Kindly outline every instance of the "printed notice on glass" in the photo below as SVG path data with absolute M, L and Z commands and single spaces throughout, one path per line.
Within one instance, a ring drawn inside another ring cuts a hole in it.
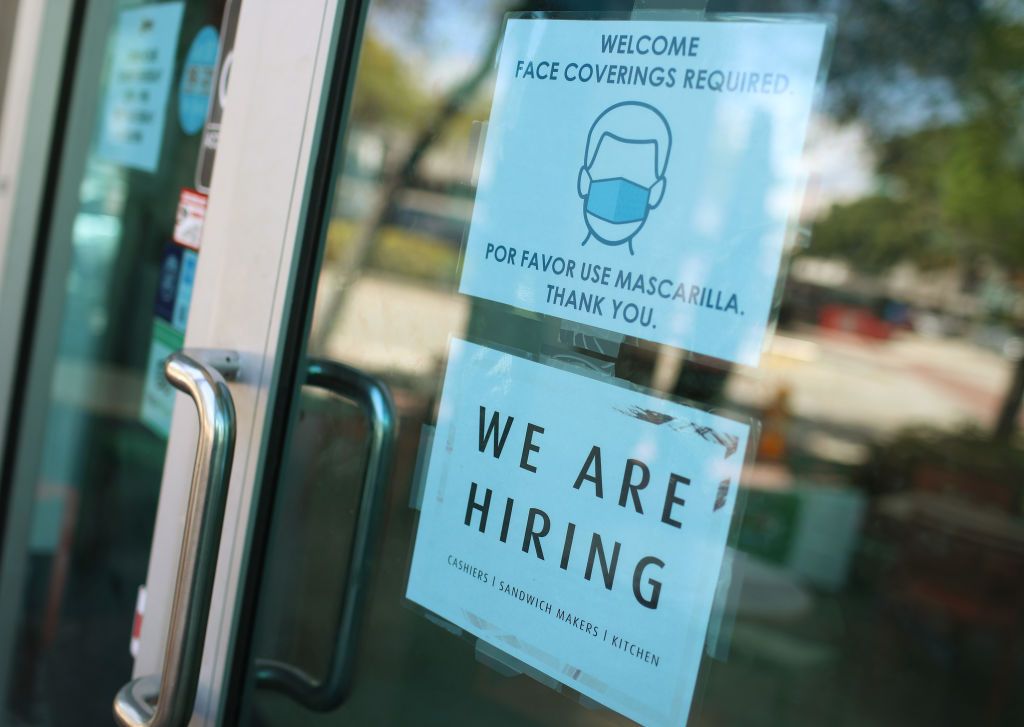
M 184 9 L 183 2 L 146 5 L 122 11 L 118 18 L 116 41 L 104 106 L 99 149 L 100 156 L 124 166 L 150 172 L 157 169 L 163 138 L 166 107 L 170 90 L 177 42 Z
M 768 22 L 601 21 L 510 19 L 505 30 L 460 285 L 463 293 L 756 367 L 763 347 L 787 231 L 800 206 L 803 189 L 802 152 L 827 32 L 826 24 L 812 21 Z
M 750 429 L 743 423 L 456 339 L 452 344 L 427 472 L 407 594 L 413 601 L 548 676 L 643 724 L 682 725 L 689 713 Z

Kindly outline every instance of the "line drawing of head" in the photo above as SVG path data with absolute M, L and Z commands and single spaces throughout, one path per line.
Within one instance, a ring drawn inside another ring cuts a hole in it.
M 636 101 L 627 101 L 614 104 L 601 112 L 590 127 L 582 164 L 577 179 L 577 193 L 583 201 L 584 219 L 589 232 L 582 244 L 586 245 L 591 237 L 608 246 L 628 245 L 630 255 L 634 254 L 633 239 L 645 224 L 650 210 L 656 208 L 664 197 L 666 182 L 665 175 L 672 143 L 671 129 L 664 115 L 650 104 Z

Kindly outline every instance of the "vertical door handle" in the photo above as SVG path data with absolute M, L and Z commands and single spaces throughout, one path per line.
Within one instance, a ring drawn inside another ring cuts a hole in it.
M 172 354 L 165 362 L 165 376 L 174 387 L 189 395 L 196 407 L 199 420 L 199 434 L 161 675 L 139 677 L 122 687 L 114 701 L 114 717 L 122 727 L 183 727 L 191 717 L 196 696 L 236 434 L 234 404 L 225 380 L 234 378 L 238 371 L 238 357 L 234 352 L 203 350 L 184 350 Z
M 397 421 L 393 403 L 386 385 L 375 377 L 340 363 L 324 360 L 311 360 L 307 366 L 306 385 L 322 389 L 357 403 L 369 421 L 370 445 L 367 465 L 362 483 L 343 599 L 338 619 L 334 644 L 325 678 L 320 682 L 293 665 L 267 659 L 256 659 L 256 681 L 258 686 L 284 693 L 308 709 L 321 712 L 333 710 L 344 702 L 351 686 L 359 627 L 367 594 L 373 556 L 373 548 L 382 515 L 385 489 L 390 475 Z

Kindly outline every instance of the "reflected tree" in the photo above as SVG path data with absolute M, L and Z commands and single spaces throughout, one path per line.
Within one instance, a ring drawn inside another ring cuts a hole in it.
M 982 262 L 998 265 L 1019 288 L 1024 269 L 1024 33 L 1024 6 L 1008 0 L 862 0 L 838 3 L 839 30 L 830 81 L 829 106 L 838 118 L 866 123 L 877 151 L 879 187 L 874 195 L 836 207 L 814 227 L 813 252 L 841 256 L 859 268 L 876 272 L 902 260 L 927 268 L 958 266 L 968 291 L 975 287 Z M 995 425 L 995 438 L 1007 441 L 1015 431 L 1024 395 L 1024 360 L 1018 360 Z
M 322 350 L 341 313 L 352 276 L 364 267 L 371 248 L 385 222 L 393 211 L 399 191 L 410 184 L 420 163 L 430 149 L 478 96 L 486 80 L 491 77 L 503 27 L 504 13 L 579 11 L 580 3 L 569 0 L 543 0 L 539 2 L 503 2 L 499 0 L 485 0 L 484 4 L 489 5 L 492 18 L 489 39 L 475 66 L 428 110 L 424 110 L 417 115 L 423 119 L 416 127 L 407 152 L 390 167 L 379 186 L 372 209 L 362 220 L 337 267 L 344 274 L 338 286 L 329 296 L 312 335 L 311 350 Z M 599 0 L 586 4 L 590 10 L 627 13 L 634 9 L 635 3 L 619 0 Z M 434 9 L 432 3 L 413 3 L 417 8 L 415 14 L 407 19 L 413 27 L 422 26 Z M 380 6 L 385 11 L 405 13 L 409 4 L 394 0 L 383 0 Z M 638 5 L 658 6 L 658 2 L 642 2 Z M 695 5 L 685 1 L 674 5 Z M 361 86 L 355 97 L 362 94 Z
M 433 110 L 426 112 L 426 121 L 417 126 L 407 153 L 386 172 L 369 213 L 364 217 L 338 265 L 344 276 L 325 304 L 322 315 L 312 335 L 311 350 L 322 350 L 341 313 L 352 276 L 363 268 L 372 245 L 395 205 L 398 192 L 408 185 L 421 160 L 445 129 L 474 98 L 484 81 L 490 74 L 500 38 L 500 14 L 496 13 L 493 32 L 486 51 L 468 75 L 443 97 Z M 363 90 L 361 85 L 354 98 L 361 96 Z M 405 99 L 397 98 L 398 103 L 403 103 Z

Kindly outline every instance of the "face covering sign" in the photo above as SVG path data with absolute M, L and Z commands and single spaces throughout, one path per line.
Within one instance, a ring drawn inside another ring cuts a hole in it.
M 689 712 L 749 435 L 745 424 L 588 377 L 460 340 L 453 340 L 424 487 L 407 593 L 408 598 L 542 673 L 639 722 L 654 725 L 681 725 Z
M 509 19 L 505 30 L 459 292 L 756 367 L 764 344 L 786 233 L 803 193 L 801 155 L 828 26 L 815 22 L 708 22 Z

